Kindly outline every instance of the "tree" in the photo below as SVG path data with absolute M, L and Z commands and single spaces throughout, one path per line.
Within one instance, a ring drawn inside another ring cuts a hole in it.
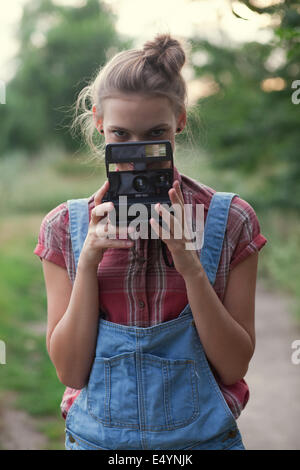
M 216 46 L 196 38 L 192 39 L 192 53 L 205 52 L 208 58 L 206 64 L 201 66 L 194 65 L 195 75 L 200 78 L 208 75 L 212 76 L 217 86 L 218 92 L 199 101 L 200 108 L 205 120 L 208 133 L 207 144 L 214 165 L 220 168 L 233 168 L 240 171 L 242 177 L 253 174 L 265 174 L 264 193 L 257 196 L 256 204 L 289 207 L 300 209 L 300 160 L 299 156 L 300 140 L 300 106 L 292 102 L 293 85 L 300 76 L 300 14 L 298 2 L 290 1 L 259 9 L 250 1 L 245 1 L 246 6 L 257 12 L 277 15 L 279 23 L 274 29 L 274 37 L 267 45 L 254 42 L 232 47 Z M 276 67 L 272 61 L 279 53 L 283 59 Z
M 87 0 L 85 5 L 79 8 L 55 5 L 51 0 L 31 0 L 24 8 L 18 35 L 20 46 L 17 58 L 18 66 L 15 76 L 8 85 L 9 99 L 6 106 L 0 107 L 1 131 L 0 153 L 21 147 L 30 152 L 38 151 L 43 145 L 54 141 L 72 151 L 79 143 L 71 137 L 69 130 L 71 119 L 70 107 L 74 102 L 79 91 L 95 73 L 107 60 L 107 54 L 113 47 L 116 52 L 123 47 L 129 47 L 129 41 L 120 39 L 115 29 L 115 17 L 101 0 Z

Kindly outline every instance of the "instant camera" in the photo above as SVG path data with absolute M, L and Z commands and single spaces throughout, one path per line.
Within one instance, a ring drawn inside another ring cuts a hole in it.
M 158 202 L 167 206 L 170 208 L 172 204 L 168 195 L 168 191 L 172 188 L 173 180 L 173 156 L 171 144 L 168 140 L 154 141 L 132 142 L 107 144 L 106 147 L 105 160 L 107 177 L 109 181 L 109 189 L 102 199 L 102 202 L 112 201 L 114 205 L 116 220 L 111 222 L 117 225 L 128 225 L 130 221 L 136 218 L 138 214 L 133 215 L 128 214 L 132 205 L 138 203 L 143 204 L 145 208 L 142 213 L 147 215 L 142 221 L 147 223 L 155 211 L 153 206 Z M 115 169 L 117 163 L 123 163 L 131 164 L 128 170 L 118 170 L 112 171 L 112 167 Z M 170 161 L 169 168 L 160 168 L 162 161 Z M 127 196 L 127 198 L 120 198 L 120 196 Z M 153 207 L 151 215 L 151 205 Z

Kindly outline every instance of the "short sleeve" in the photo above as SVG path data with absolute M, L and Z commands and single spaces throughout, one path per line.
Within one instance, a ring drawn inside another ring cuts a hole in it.
M 259 222 L 256 213 L 250 204 L 246 201 L 238 197 L 235 197 L 232 202 L 230 210 L 230 214 L 228 222 L 228 235 L 232 253 L 230 260 L 230 270 L 245 259 L 252 253 L 260 251 L 263 246 L 267 243 L 267 239 L 261 234 Z
M 41 260 L 45 259 L 54 263 L 66 269 L 67 269 L 65 255 L 66 236 L 67 238 L 66 228 L 68 225 L 68 211 L 66 203 L 62 203 L 47 214 L 42 221 L 38 237 L 38 242 L 33 252 L 35 254 L 40 257 Z

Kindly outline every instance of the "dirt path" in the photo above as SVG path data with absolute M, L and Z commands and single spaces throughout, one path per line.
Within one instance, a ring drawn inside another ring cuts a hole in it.
M 291 356 L 294 351 L 291 347 L 292 342 L 300 338 L 300 327 L 296 325 L 290 313 L 291 309 L 291 304 L 288 297 L 266 290 L 260 283 L 257 287 L 256 302 L 256 349 L 245 379 L 250 387 L 250 399 L 244 411 L 238 420 L 238 424 L 243 437 L 245 447 L 250 450 L 257 449 L 272 450 L 289 449 L 300 450 L 300 365 L 294 365 L 291 360 Z
M 285 449 L 295 449 L 300 450 L 300 365 L 294 365 L 291 360 L 292 350 L 291 345 L 293 341 L 300 338 L 300 327 L 295 325 L 290 313 L 291 307 L 288 297 L 266 290 L 262 284 L 258 284 L 256 299 L 256 351 L 251 361 L 246 380 L 250 388 L 250 399 L 238 422 L 247 450 L 258 449 Z M 47 441 L 43 435 L 37 431 L 36 422 L 23 411 L 15 410 L 12 403 L 2 401 L 2 407 L 0 407 L 0 449 L 47 449 Z
M 42 450 L 47 449 L 47 440 L 44 434 L 38 431 L 37 428 L 39 421 L 28 415 L 25 411 L 16 409 L 12 406 L 15 400 L 15 396 L 11 393 L 1 395 L 0 420 L 0 450 Z

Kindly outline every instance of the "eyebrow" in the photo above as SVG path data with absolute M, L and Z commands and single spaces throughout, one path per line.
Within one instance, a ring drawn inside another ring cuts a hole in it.
M 147 130 L 149 131 L 153 130 L 159 127 L 169 127 L 169 124 L 165 123 L 160 123 L 149 129 Z M 111 125 L 109 126 L 108 126 L 110 130 L 112 129 L 116 129 L 124 131 L 128 131 L 128 129 L 115 125 L 116 126 Z

